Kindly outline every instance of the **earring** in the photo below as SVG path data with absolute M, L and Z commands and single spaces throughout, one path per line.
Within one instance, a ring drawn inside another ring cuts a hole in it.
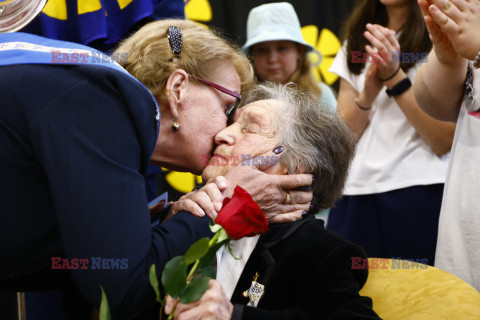
M 177 131 L 180 127 L 179 123 L 178 123 L 176 118 L 174 116 L 173 121 L 172 127 L 174 131 Z

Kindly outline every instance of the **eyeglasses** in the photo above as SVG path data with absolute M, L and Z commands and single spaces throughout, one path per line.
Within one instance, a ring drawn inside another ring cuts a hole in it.
M 192 75 L 188 75 L 198 81 L 202 83 L 212 87 L 224 93 L 234 97 L 237 99 L 234 105 L 228 108 L 225 113 L 229 121 L 233 115 L 238 107 L 241 99 L 241 95 L 226 88 L 222 86 L 204 79 Z M 180 28 L 175 26 L 170 26 L 167 30 L 167 36 L 172 52 L 175 57 L 179 57 L 181 52 L 183 39 L 182 33 Z
M 233 116 L 240 103 L 241 99 L 241 95 L 224 87 L 220 85 L 201 78 L 192 75 L 188 75 L 198 81 L 202 83 L 212 87 L 224 93 L 234 97 L 237 99 L 233 106 L 229 107 L 225 112 L 226 116 L 229 121 Z

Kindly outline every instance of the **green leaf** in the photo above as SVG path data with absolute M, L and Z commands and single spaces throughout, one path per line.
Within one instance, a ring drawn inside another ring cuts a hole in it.
M 214 267 L 210 265 L 207 265 L 199 271 L 199 273 L 208 277 L 211 279 L 215 279 L 216 277 L 216 271 Z
M 153 264 L 150 269 L 149 277 L 150 283 L 152 286 L 155 292 L 156 296 L 156 300 L 157 302 L 161 302 L 161 298 L 160 293 L 158 279 L 156 275 L 156 269 L 154 264 Z
M 202 257 L 208 252 L 209 246 L 209 238 L 202 238 L 194 243 L 188 250 L 185 255 L 185 261 L 186 265 L 189 265 Z
M 198 268 L 201 269 L 206 266 L 211 264 L 214 258 L 216 253 L 221 246 L 225 243 L 229 241 L 229 239 L 226 239 L 221 242 L 216 243 L 211 246 L 210 247 L 208 251 L 199 261 L 199 263 Z
M 194 302 L 200 299 L 208 288 L 210 278 L 206 276 L 202 276 L 202 277 L 194 279 L 187 285 L 183 294 L 181 298 L 180 297 L 180 302 L 185 304 L 189 303 Z
M 111 318 L 109 306 L 107 297 L 104 290 L 102 286 L 100 286 L 102 292 L 102 296 L 99 313 L 99 320 L 111 320 Z
M 174 299 L 178 298 L 184 289 L 186 285 L 186 267 L 185 260 L 184 256 L 177 256 L 169 261 L 165 266 L 162 274 L 161 281 L 165 289 L 166 295 L 171 295 Z
M 212 233 L 216 233 L 218 231 L 222 228 L 222 226 L 218 224 L 213 224 L 215 225 L 209 225 L 210 229 Z

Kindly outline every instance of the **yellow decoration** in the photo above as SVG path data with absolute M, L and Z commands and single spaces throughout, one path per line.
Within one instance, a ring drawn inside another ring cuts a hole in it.
M 320 32 L 320 36 L 318 36 L 319 32 L 317 26 L 313 25 L 310 25 L 302 27 L 302 35 L 307 43 L 308 43 L 315 47 L 323 56 L 320 66 L 318 66 L 319 62 L 318 55 L 314 53 L 309 53 L 309 58 L 313 68 L 312 72 L 317 80 L 323 80 L 326 84 L 330 85 L 334 83 L 338 80 L 338 76 L 328 71 L 336 54 L 342 46 L 337 36 L 331 31 L 325 28 Z
M 187 19 L 205 22 L 212 21 L 212 10 L 210 4 L 208 0 L 189 0 L 185 7 L 185 15 Z
M 83 14 L 100 10 L 102 7 L 100 0 L 77 0 L 77 11 L 79 15 Z
M 193 190 L 195 186 L 195 175 L 185 172 L 179 172 L 171 171 L 173 172 L 166 173 L 165 178 L 168 184 L 173 188 L 178 191 L 182 193 L 187 193 Z
M 308 25 L 301 28 L 301 32 L 303 37 L 306 42 L 314 46 L 316 45 L 318 37 L 318 30 L 317 26 L 313 25 Z
M 121 10 L 122 10 L 132 2 L 134 0 L 117 0 L 118 3 Z
M 442 319 L 449 320 L 480 320 L 480 293 L 467 283 L 459 278 L 445 271 L 429 266 L 422 265 L 423 269 L 413 268 L 414 264 L 404 260 L 398 269 L 400 260 L 396 260 L 396 268 L 392 268 L 392 259 L 381 259 L 387 260 L 385 264 L 377 262 L 377 267 L 369 270 L 369 278 L 359 294 L 372 298 L 373 308 L 383 320 L 438 320 Z M 376 258 L 368 258 L 370 263 Z M 381 266 L 388 267 L 381 270 Z
M 67 20 L 67 7 L 66 0 L 49 0 L 46 4 L 42 12 L 48 16 L 59 20 Z
M 338 76 L 335 74 L 328 71 L 328 70 L 332 64 L 334 59 L 334 57 L 330 57 L 324 56 L 321 64 L 319 68 L 320 72 L 321 73 L 325 83 L 329 85 L 333 84 L 334 83 L 338 80 Z
M 328 29 L 324 28 L 321 32 L 318 43 L 316 47 L 324 56 L 335 56 L 340 49 L 341 47 L 341 43 L 338 38 L 333 32 Z

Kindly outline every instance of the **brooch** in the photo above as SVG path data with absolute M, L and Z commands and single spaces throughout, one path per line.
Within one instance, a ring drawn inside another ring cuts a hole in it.
M 249 302 L 248 302 L 247 306 L 256 307 L 257 307 L 259 301 L 263 295 L 265 286 L 257 282 L 259 276 L 257 271 L 249 289 L 243 292 L 243 296 L 249 298 Z

